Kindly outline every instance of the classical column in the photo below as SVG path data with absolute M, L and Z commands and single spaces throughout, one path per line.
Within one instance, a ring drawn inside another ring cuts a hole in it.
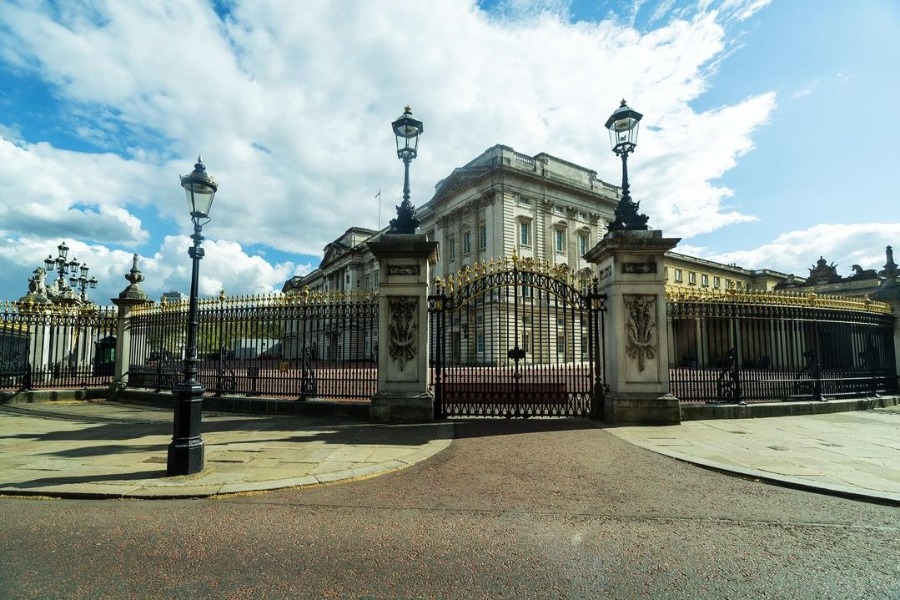
M 664 424 L 680 422 L 680 407 L 677 399 L 669 394 L 669 375 L 668 336 L 663 255 L 681 240 L 677 238 L 663 238 L 660 230 L 612 230 L 584 257 L 595 265 L 601 291 L 607 295 L 607 315 L 605 322 L 606 381 L 609 387 L 604 400 L 603 418 L 610 423 Z
M 134 253 L 132 270 L 124 278 L 131 283 L 117 297 L 111 300 L 118 308 L 116 343 L 116 348 L 113 385 L 115 389 L 124 389 L 127 384 L 128 372 L 130 361 L 131 335 L 131 314 L 134 307 L 151 302 L 147 295 L 140 287 L 139 283 L 145 279 L 138 265 L 139 255 Z
M 384 234 L 376 241 L 368 242 L 368 247 L 379 262 L 378 391 L 372 399 L 370 414 L 371 421 L 388 423 L 407 422 L 425 422 L 434 420 L 434 398 L 429 389 L 427 288 L 429 279 L 429 267 L 435 261 L 438 244 L 419 234 Z

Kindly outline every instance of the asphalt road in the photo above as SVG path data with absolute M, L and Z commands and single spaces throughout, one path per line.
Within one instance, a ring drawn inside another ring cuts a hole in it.
M 381 477 L 318 487 L 202 500 L 121 500 L 85 501 L 0 498 L 0 598 L 467 598 L 650 598 L 900 599 L 900 509 L 779 487 L 706 470 L 632 446 L 587 422 L 534 420 L 460 422 L 453 445 L 427 462 Z

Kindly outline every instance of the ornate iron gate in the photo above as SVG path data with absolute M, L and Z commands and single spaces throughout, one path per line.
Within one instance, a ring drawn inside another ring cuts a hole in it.
M 553 267 L 531 260 L 515 257 L 468 268 L 455 277 L 435 280 L 435 294 L 429 296 L 431 364 L 436 418 L 455 416 L 512 417 L 549 416 L 553 417 L 600 416 L 604 387 L 603 317 L 606 296 L 598 292 L 597 284 L 588 271 L 575 275 L 564 265 Z

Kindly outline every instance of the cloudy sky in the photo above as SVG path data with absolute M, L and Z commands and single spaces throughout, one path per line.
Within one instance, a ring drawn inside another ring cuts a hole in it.
M 351 226 L 385 226 L 401 196 L 402 164 L 396 157 L 390 124 L 408 103 L 426 128 L 411 172 L 412 200 L 418 207 L 430 198 L 436 182 L 496 143 L 530 155 L 545 152 L 595 170 L 606 181 L 619 184 L 620 168 L 602 125 L 622 97 L 644 115 L 637 151 L 628 163 L 633 195 L 654 227 L 683 238 L 678 251 L 755 268 L 770 268 L 803 275 L 821 254 L 848 275 L 852 264 L 881 269 L 886 244 L 900 245 L 900 221 L 895 180 L 900 98 L 900 3 L 890 0 L 821 3 L 817 0 L 377 0 L 3 0 L 0 4 L 0 245 L 2 298 L 16 299 L 27 291 L 27 277 L 62 240 L 101 282 L 93 297 L 102 304 L 124 288 L 133 253 L 140 253 L 147 291 L 155 298 L 168 289 L 188 291 L 190 222 L 177 175 L 190 173 L 198 153 L 220 185 L 209 224 L 204 227 L 206 256 L 201 265 L 201 295 L 279 291 L 285 280 L 317 266 L 324 246 Z

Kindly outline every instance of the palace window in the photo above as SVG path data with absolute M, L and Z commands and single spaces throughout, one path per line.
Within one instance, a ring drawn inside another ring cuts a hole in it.
M 579 256 L 583 257 L 588 251 L 589 238 L 587 234 L 579 234 Z
M 701 278 L 701 284 L 704 288 L 709 286 L 709 279 L 708 275 L 702 273 Z
M 721 287 L 721 278 L 718 276 L 714 276 L 713 281 L 713 287 L 717 289 Z
M 697 282 L 696 273 L 691 271 L 688 275 L 688 283 L 691 285 L 696 285 Z
M 455 248 L 455 237 L 452 236 L 448 238 L 448 256 L 450 261 L 455 260 L 456 253 Z
M 566 250 L 566 233 L 565 229 L 555 229 L 555 248 L 557 253 L 565 254 Z
M 487 228 L 485 224 L 480 224 L 479 229 L 479 248 L 483 251 L 487 249 Z
M 472 249 L 471 240 L 471 231 L 464 231 L 462 241 L 463 247 L 463 251 L 464 255 L 469 255 Z
M 485 349 L 485 335 L 483 332 L 479 332 L 476 337 L 477 352 L 484 353 Z
M 681 283 L 683 280 L 683 274 L 682 269 L 675 268 L 674 273 L 674 281 L 677 283 Z
M 528 221 L 519 221 L 519 241 L 521 246 L 531 246 L 531 223 Z

